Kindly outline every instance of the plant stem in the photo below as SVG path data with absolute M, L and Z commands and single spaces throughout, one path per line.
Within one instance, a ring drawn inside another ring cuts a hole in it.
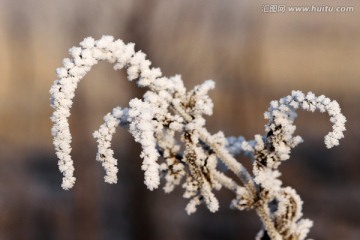
M 217 144 L 213 143 L 211 134 L 204 128 L 200 128 L 198 132 L 200 136 L 200 140 L 209 146 L 215 153 L 219 159 L 221 159 L 228 168 L 238 176 L 243 183 L 245 187 L 250 193 L 256 202 L 258 195 L 258 189 L 253 179 L 250 174 L 245 167 L 232 156 L 225 148 L 221 147 Z M 275 228 L 274 224 L 269 215 L 269 212 L 265 204 L 256 204 L 256 212 L 262 221 L 267 232 L 271 239 L 276 240 L 281 240 L 282 238 Z M 188 114 L 181 107 L 177 105 L 173 105 L 175 111 L 179 113 L 183 117 L 185 121 L 189 122 L 192 121 L 192 117 Z
M 267 233 L 272 240 L 281 240 L 282 238 L 280 234 L 277 231 L 269 215 L 269 211 L 267 205 L 265 205 L 266 203 L 264 204 L 260 204 L 256 207 L 256 211 L 258 215 L 261 219 L 264 225 L 264 227 Z

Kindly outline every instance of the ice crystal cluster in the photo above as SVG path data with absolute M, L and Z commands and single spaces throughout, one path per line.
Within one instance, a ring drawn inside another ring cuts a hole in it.
M 143 52 L 134 50 L 134 43 L 127 44 L 110 36 L 104 36 L 98 40 L 88 37 L 81 42 L 79 47 L 74 47 L 69 50 L 71 57 L 63 59 L 63 67 L 57 69 L 58 78 L 51 87 L 51 106 L 55 109 L 51 118 L 53 123 L 52 132 L 59 168 L 63 175 L 62 188 L 71 189 L 75 182 L 73 161 L 71 157 L 71 137 L 68 120 L 77 84 L 96 63 L 105 60 L 113 64 L 115 69 L 126 69 L 128 81 L 136 81 L 137 85 L 148 89 L 141 99 L 135 98 L 130 101 L 128 108 L 116 107 L 104 117 L 104 122 L 93 135 L 98 145 L 97 161 L 101 162 L 106 172 L 105 181 L 109 183 L 117 183 L 117 161 L 111 148 L 112 137 L 118 126 L 126 128 L 141 146 L 142 169 L 145 175 L 144 182 L 149 190 L 157 189 L 164 178 L 164 191 L 168 193 L 178 186 L 184 188 L 184 197 L 189 199 L 186 209 L 188 214 L 194 213 L 200 204 L 205 204 L 211 212 L 216 212 L 220 207 L 214 192 L 224 187 L 234 193 L 234 199 L 231 203 L 232 208 L 240 210 L 254 209 L 263 223 L 263 227 L 257 235 L 255 239 L 285 239 L 298 240 L 305 239 L 313 222 L 302 218 L 302 201 L 294 189 L 282 185 L 278 168 L 281 163 L 289 158 L 293 148 L 302 142 L 302 137 L 294 135 L 295 127 L 296 110 L 328 112 L 333 130 L 325 136 L 325 147 L 330 148 L 339 144 L 339 140 L 344 137 L 346 117 L 342 114 L 338 103 L 322 95 L 316 96 L 310 92 L 306 94 L 295 90 L 289 95 L 277 101 L 272 101 L 264 116 L 268 121 L 263 135 L 255 135 L 253 140 L 246 140 L 242 137 L 225 137 L 223 133 L 210 134 L 206 129 L 204 115 L 212 115 L 213 103 L 207 93 L 216 86 L 213 81 L 209 80 L 191 90 L 187 91 L 180 76 L 164 77 L 159 68 L 150 67 L 151 63 Z M 239 154 L 245 154 L 253 163 L 252 174 L 234 157 Z M 226 170 L 217 166 L 221 163 L 226 166 Z

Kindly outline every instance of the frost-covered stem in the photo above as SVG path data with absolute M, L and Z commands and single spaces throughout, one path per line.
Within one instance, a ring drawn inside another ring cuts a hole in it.
M 239 162 L 225 149 L 220 147 L 212 141 L 210 133 L 204 128 L 198 130 L 200 138 L 204 143 L 211 147 L 211 148 L 222 162 L 234 173 L 238 176 L 248 190 L 252 193 L 255 198 L 256 195 L 256 187 L 252 177 L 245 167 Z M 190 122 L 193 118 L 188 114 L 178 105 L 174 104 L 173 106 L 175 111 L 177 111 L 186 121 Z
M 214 179 L 220 183 L 221 185 L 230 190 L 236 193 L 236 191 L 240 186 L 232 179 L 221 172 L 217 171 L 214 171 L 213 174 Z
M 211 135 L 209 133 L 206 129 L 203 128 L 199 130 L 200 139 L 204 142 L 209 146 L 211 147 L 211 148 L 222 162 L 233 172 L 238 176 L 248 190 L 252 193 L 255 198 L 256 195 L 256 187 L 252 177 L 245 167 L 239 162 L 230 154 L 228 152 L 226 149 L 222 148 L 218 145 L 213 143 L 211 139 Z
M 225 149 L 219 147 L 219 145 L 213 143 L 210 133 L 204 128 L 198 130 L 201 141 L 208 145 L 214 151 L 218 158 L 222 160 L 227 167 L 238 176 L 243 183 L 245 187 L 249 192 L 251 194 L 254 201 L 257 201 L 257 195 L 258 193 L 256 185 L 247 169 L 239 162 Z M 269 236 L 274 240 L 280 240 L 282 239 L 280 235 L 277 231 L 275 227 L 273 222 L 270 217 L 270 213 L 265 204 L 256 204 L 255 210 L 257 214 L 260 218 Z M 233 180 L 222 174 L 219 173 L 214 175 L 219 182 L 224 186 L 229 189 L 233 191 L 237 189 L 237 184 Z M 179 107 L 180 106 L 175 105 L 174 108 L 186 121 L 191 121 L 192 117 Z
M 260 204 L 256 207 L 256 211 L 258 215 L 261 219 L 265 229 L 267 233 L 270 237 L 273 240 L 281 240 L 282 238 L 281 236 L 276 229 L 272 220 L 270 217 L 269 210 L 266 204 Z
M 276 229 L 273 221 L 270 217 L 270 212 L 266 204 L 265 205 L 262 201 L 258 201 L 255 205 L 255 210 L 257 214 L 260 218 L 266 230 L 268 235 L 273 239 L 278 240 L 282 239 L 280 235 Z M 232 191 L 236 192 L 237 189 L 240 188 L 233 180 L 222 173 L 216 171 L 212 174 L 214 174 L 214 178 L 221 183 L 221 185 Z

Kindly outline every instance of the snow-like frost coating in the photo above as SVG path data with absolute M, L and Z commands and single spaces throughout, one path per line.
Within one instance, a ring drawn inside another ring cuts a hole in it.
M 296 110 L 300 109 L 313 112 L 317 110 L 328 113 L 332 124 L 332 131 L 325 136 L 325 144 L 327 148 L 335 147 L 344 136 L 346 118 L 342 113 L 338 103 L 322 95 L 317 97 L 311 92 L 305 94 L 300 91 L 294 91 L 289 95 L 277 101 L 272 101 L 268 110 L 263 114 L 268 121 L 265 127 L 265 135 L 256 134 L 253 140 L 246 141 L 242 136 L 226 138 L 222 132 L 211 135 L 206 129 L 204 115 L 211 115 L 213 111 L 213 102 L 207 93 L 215 87 L 214 81 L 208 80 L 187 92 L 180 75 L 168 78 L 163 76 L 159 68 L 151 68 L 151 63 L 143 52 L 135 50 L 133 43 L 125 43 L 110 36 L 104 36 L 98 40 L 88 37 L 81 42 L 79 47 L 72 47 L 69 51 L 71 57 L 63 59 L 63 67 L 56 69 L 58 78 L 50 88 L 51 106 L 55 109 L 51 118 L 53 125 L 51 131 L 60 170 L 63 174 L 62 188 L 71 189 L 75 183 L 73 160 L 71 156 L 71 136 L 68 120 L 78 82 L 100 61 L 107 61 L 114 65 L 114 70 L 126 69 L 128 80 L 135 81 L 139 87 L 147 87 L 148 90 L 141 99 L 136 98 L 129 101 L 129 106 L 124 108 L 116 107 L 104 117 L 104 122 L 93 135 L 98 145 L 98 152 L 96 158 L 104 167 L 106 174 L 104 178 L 107 183 L 116 183 L 118 168 L 111 145 L 112 137 L 118 126 L 125 127 L 142 147 L 141 157 L 143 161 L 141 167 L 144 172 L 144 182 L 151 191 L 160 185 L 161 176 L 165 181 L 164 192 L 171 192 L 177 186 L 181 185 L 185 190 L 183 197 L 190 199 L 185 209 L 188 214 L 194 213 L 199 205 L 204 203 L 211 212 L 219 210 L 219 203 L 213 191 L 223 187 L 235 193 L 235 197 L 230 207 L 241 210 L 255 209 L 264 224 L 263 229 L 257 234 L 256 240 L 268 236 L 272 239 L 305 239 L 313 222 L 302 218 L 302 202 L 295 190 L 289 187 L 283 187 L 278 168 L 281 163 L 290 158 L 292 148 L 303 141 L 301 137 L 293 135 L 296 129 L 294 122 L 297 115 Z M 242 153 L 253 161 L 252 176 L 248 171 L 234 156 Z M 227 171 L 232 171 L 231 177 L 227 175 Z M 186 149 L 181 149 L 181 141 Z M 240 181 L 234 180 L 236 176 Z

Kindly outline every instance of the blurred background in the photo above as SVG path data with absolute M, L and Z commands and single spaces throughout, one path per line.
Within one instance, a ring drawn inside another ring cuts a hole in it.
M 95 160 L 96 144 L 91 134 L 102 122 L 103 116 L 117 105 L 125 107 L 131 98 L 140 97 L 143 92 L 125 80 L 124 71 L 114 72 L 110 64 L 102 63 L 94 67 L 79 85 L 71 117 L 76 184 L 72 190 L 64 191 L 60 186 L 62 177 L 58 169 L 50 132 L 52 110 L 49 105 L 49 89 L 56 77 L 55 69 L 61 66 L 69 48 L 79 43 L 84 37 L 91 36 L 97 39 L 104 34 L 136 43 L 136 49 L 145 51 L 155 67 L 160 67 L 165 76 L 181 74 L 188 89 L 207 79 L 216 80 L 216 88 L 211 94 L 215 105 L 214 114 L 206 120 L 208 128 L 212 133 L 223 130 L 227 136 L 244 136 L 248 139 L 264 132 L 263 112 L 268 108 L 269 102 L 287 95 L 293 90 L 312 91 L 318 95 L 323 94 L 339 102 L 348 121 L 346 136 L 339 147 L 327 151 L 322 137 L 332 128 L 325 114 L 300 112 L 297 120 L 298 132 L 306 141 L 295 149 L 290 160 L 280 167 L 284 184 L 295 188 L 304 201 L 304 215 L 316 222 L 309 236 L 316 239 L 360 239 L 360 147 L 360 1 L 312 0 L 308 1 L 184 0 L 64 0 L 60 1 L 30 0 L 15 1 L 0 0 L 0 239 L 59 240 L 96 240 L 100 239 L 149 240 L 212 240 L 253 239 L 261 224 L 254 212 L 238 212 L 228 208 L 233 195 L 225 190 L 218 193 L 221 205 L 219 213 L 212 214 L 202 205 L 194 215 L 187 216 L 184 210 L 187 202 L 182 196 L 182 188 L 166 195 L 161 189 L 151 192 L 146 189 L 140 167 L 139 147 L 125 130 L 119 129 L 113 143 L 119 163 L 119 183 L 111 186 L 103 182 L 104 170 Z M 331 6 L 353 6 L 355 11 L 344 13 L 290 13 L 264 13 L 271 4 Z M 250 167 L 249 159 L 240 157 L 239 161 Z

